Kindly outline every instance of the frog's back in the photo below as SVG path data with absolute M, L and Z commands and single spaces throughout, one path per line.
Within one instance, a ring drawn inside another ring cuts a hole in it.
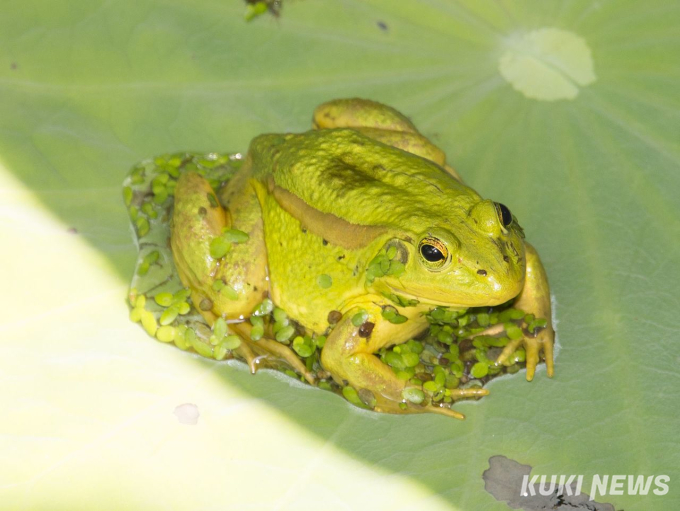
M 433 218 L 452 221 L 468 211 L 480 198 L 473 190 L 458 181 L 433 162 L 376 141 L 352 129 L 312 130 L 304 134 L 263 135 L 253 140 L 250 151 L 253 162 L 253 176 L 271 186 L 283 188 L 325 213 L 330 213 L 356 224 L 404 227 L 404 222 L 408 222 L 412 229 L 423 230 L 430 226 Z

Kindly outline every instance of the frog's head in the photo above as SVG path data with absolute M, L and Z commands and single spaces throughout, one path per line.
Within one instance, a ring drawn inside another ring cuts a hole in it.
M 473 194 L 462 196 L 466 199 L 439 221 L 430 218 L 430 227 L 417 233 L 410 233 L 388 241 L 387 246 L 397 246 L 397 256 L 405 266 L 404 272 L 397 278 L 389 276 L 383 279 L 392 292 L 415 298 L 423 302 L 449 306 L 468 307 L 501 304 L 513 298 L 520 292 L 524 282 L 525 266 L 523 231 L 509 210 L 505 205 L 482 199 Z

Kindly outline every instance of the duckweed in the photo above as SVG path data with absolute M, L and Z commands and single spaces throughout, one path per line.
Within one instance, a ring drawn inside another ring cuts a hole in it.
M 280 342 L 285 342 L 289 340 L 291 336 L 295 333 L 295 327 L 291 325 L 287 325 L 282 328 L 276 332 L 275 339 Z
M 239 336 L 235 335 L 227 335 L 220 344 L 220 345 L 228 350 L 233 350 L 238 348 L 241 344 L 241 340 Z
M 159 323 L 164 326 L 169 325 L 174 321 L 179 314 L 179 310 L 174 305 L 163 312 L 160 317 Z
M 342 390 L 343 396 L 350 402 L 356 406 L 363 408 L 368 408 L 360 398 L 357 391 L 353 387 L 349 386 L 345 386 Z
M 263 316 L 267 315 L 271 313 L 274 307 L 272 300 L 266 297 L 261 303 L 253 312 L 254 315 L 259 316 Z
M 174 341 L 176 335 L 176 331 L 175 327 L 169 326 L 161 326 L 156 332 L 156 337 L 159 341 L 168 343 Z
M 352 316 L 351 320 L 352 324 L 356 327 L 360 327 L 368 318 L 368 314 L 365 310 L 361 310 Z
M 470 373 L 474 378 L 482 378 L 487 376 L 489 368 L 488 364 L 483 362 L 478 362 L 472 366 Z
M 414 404 L 421 404 L 425 399 L 425 393 L 420 389 L 416 387 L 406 387 L 402 392 L 402 396 L 405 400 Z
M 246 243 L 249 239 L 249 235 L 242 231 L 235 229 L 231 229 L 227 228 L 223 230 L 222 238 L 229 243 Z
M 230 251 L 231 247 L 231 243 L 230 243 L 222 237 L 215 237 L 211 242 L 209 248 L 211 257 L 215 259 L 219 259 L 223 257 Z
M 169 307 L 173 302 L 173 296 L 171 293 L 167 292 L 163 292 L 156 295 L 154 297 L 155 302 L 159 305 L 163 307 Z
M 292 346 L 295 352 L 301 357 L 306 358 L 311 356 L 315 352 L 316 348 L 313 341 L 311 337 L 305 336 L 306 337 L 298 336 L 293 340 Z
M 396 324 L 400 324 L 406 322 L 408 318 L 398 313 L 397 309 L 391 306 L 387 306 L 382 309 L 382 317 L 391 323 Z
M 331 287 L 332 285 L 332 280 L 330 276 L 326 274 L 322 274 L 317 277 L 317 284 L 323 289 L 327 289 Z
M 154 336 L 158 328 L 158 325 L 155 316 L 150 312 L 146 310 L 141 310 L 140 314 L 141 316 L 141 322 L 143 327 L 149 335 Z

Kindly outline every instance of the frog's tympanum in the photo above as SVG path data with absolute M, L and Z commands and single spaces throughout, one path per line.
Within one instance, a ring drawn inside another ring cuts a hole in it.
M 515 332 L 499 344 L 492 365 L 501 366 L 524 347 L 527 380 L 532 380 L 541 355 L 545 357 L 548 377 L 553 375 L 553 338 L 550 296 L 546 274 L 535 249 L 524 240 L 524 232 L 507 206 L 484 198 L 468 186 L 447 163 L 443 151 L 422 135 L 404 115 L 385 105 L 364 99 L 333 100 L 315 109 L 312 130 L 298 134 L 266 134 L 255 137 L 239 170 L 226 182 L 217 183 L 192 170 L 182 172 L 176 181 L 171 227 L 171 252 L 182 284 L 190 291 L 190 300 L 212 328 L 228 326 L 228 347 L 254 370 L 266 360 L 279 360 L 313 384 L 325 378 L 376 411 L 396 413 L 434 412 L 463 417 L 449 406 L 454 401 L 488 394 L 481 386 L 449 388 L 445 400 L 423 399 L 422 382 L 413 372 L 403 375 L 385 362 L 385 350 L 392 347 L 403 356 L 409 352 L 408 343 L 432 326 L 432 311 L 446 311 L 455 317 L 474 307 L 491 312 L 495 306 L 509 305 L 518 318 L 541 318 L 542 323 L 528 328 L 526 322 L 509 325 Z M 292 335 L 296 342 L 322 346 L 315 371 L 293 347 Z M 492 339 L 504 326 L 480 321 L 475 336 Z M 263 301 L 273 303 L 285 321 L 263 321 Z

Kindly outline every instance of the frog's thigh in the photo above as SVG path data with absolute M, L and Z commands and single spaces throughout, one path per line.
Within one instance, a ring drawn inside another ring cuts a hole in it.
M 263 246 L 261 220 L 253 221 L 248 225 L 237 222 L 233 224 L 228 213 L 218 202 L 214 191 L 208 182 L 197 173 L 190 172 L 180 176 L 176 189 L 171 240 L 173 255 L 181 280 L 192 292 L 192 301 L 211 325 L 216 316 L 236 317 L 242 314 L 249 314 L 261 299 L 265 284 L 265 258 L 252 257 L 254 253 L 263 253 Z M 210 244 L 217 237 L 222 235 L 224 229 L 229 227 L 240 228 L 251 236 L 247 242 L 235 245 L 223 258 L 216 260 L 210 256 Z M 216 280 L 220 280 L 224 286 L 215 286 Z
M 315 110 L 313 116 L 313 125 L 314 129 L 368 127 L 388 130 L 418 133 L 415 127 L 408 118 L 393 108 L 371 100 L 353 98 L 351 99 L 341 99 L 333 100 L 318 106 Z
M 456 179 L 462 182 L 460 177 L 453 168 L 446 164 L 446 157 L 444 152 L 425 137 L 421 135 L 409 119 L 393 108 L 373 101 L 360 99 L 340 99 L 325 103 L 316 108 L 313 117 L 313 127 L 317 129 L 338 128 L 354 128 L 367 136 L 385 144 L 398 148 L 432 161 L 443 167 L 446 171 Z

